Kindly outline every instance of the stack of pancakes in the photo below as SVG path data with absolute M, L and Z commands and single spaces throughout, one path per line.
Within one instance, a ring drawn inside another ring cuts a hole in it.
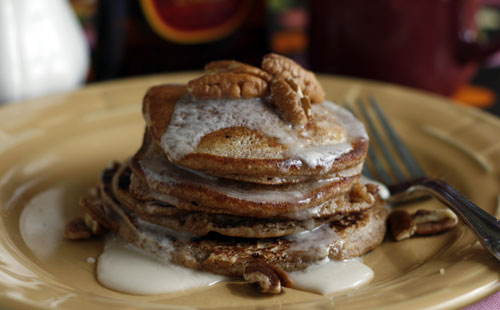
M 361 170 L 368 146 L 368 139 L 363 125 L 345 110 L 330 102 L 312 103 L 307 123 L 303 125 L 291 124 L 269 95 L 228 98 L 223 95 L 216 98 L 205 98 L 192 93 L 187 85 L 162 85 L 151 88 L 144 97 L 143 110 L 146 126 L 142 147 L 130 160 L 112 165 L 102 172 L 101 182 L 86 196 L 82 198 L 80 204 L 93 221 L 120 235 L 126 241 L 179 265 L 229 276 L 241 276 L 246 266 L 256 263 L 274 264 L 288 271 L 303 269 L 313 263 L 327 258 L 338 260 L 360 256 L 378 245 L 384 238 L 386 211 L 374 185 L 360 183 Z

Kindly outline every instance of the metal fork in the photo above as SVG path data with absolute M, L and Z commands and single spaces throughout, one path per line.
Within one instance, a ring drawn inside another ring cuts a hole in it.
M 422 192 L 430 195 L 443 203 L 456 213 L 459 218 L 476 233 L 478 240 L 500 261 L 500 221 L 486 212 L 466 198 L 450 185 L 440 179 L 428 177 L 394 130 L 378 104 L 373 97 L 369 97 L 368 103 L 364 104 L 360 99 L 357 103 L 357 107 L 371 135 L 370 146 L 367 156 L 367 161 L 373 168 L 373 174 L 365 164 L 363 174 L 368 177 L 383 182 L 388 188 L 391 195 L 389 201 L 397 202 L 414 193 Z M 380 157 L 376 155 L 374 149 L 375 144 L 386 160 L 385 166 Z M 354 114 L 354 109 L 346 101 L 345 106 Z M 381 130 L 377 130 L 374 120 L 378 120 Z M 405 168 L 403 169 L 398 165 L 397 156 Z M 390 141 L 391 147 L 384 141 Z M 368 109 L 372 109 L 373 113 L 369 113 Z M 369 115 L 376 115 L 376 119 Z

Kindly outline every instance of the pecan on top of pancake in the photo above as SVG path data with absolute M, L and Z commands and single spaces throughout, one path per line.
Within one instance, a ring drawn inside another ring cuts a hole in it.
M 363 162 L 368 146 L 368 138 L 363 125 L 350 113 L 334 103 L 324 99 L 325 94 L 314 74 L 287 58 L 272 53 L 264 57 L 261 68 L 232 60 L 213 61 L 205 66 L 206 73 L 184 85 L 165 84 L 153 87 L 147 93 L 143 102 L 143 114 L 151 137 L 171 161 L 177 165 L 213 176 L 229 179 L 262 184 L 288 184 L 326 177 L 343 170 L 356 167 Z
M 199 99 L 220 99 L 225 98 L 232 99 L 247 98 L 270 97 L 271 101 L 278 109 L 282 113 L 283 117 L 293 125 L 306 125 L 311 117 L 311 103 L 322 103 L 325 95 L 321 86 L 312 72 L 306 70 L 292 60 L 276 54 L 269 54 L 263 57 L 262 69 L 241 62 L 230 60 L 214 61 L 205 66 L 207 74 L 188 82 L 187 90 L 192 96 Z

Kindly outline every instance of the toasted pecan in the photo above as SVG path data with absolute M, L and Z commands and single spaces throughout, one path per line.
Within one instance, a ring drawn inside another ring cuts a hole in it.
M 85 225 L 89 228 L 92 234 L 98 236 L 103 234 L 107 232 L 108 231 L 104 226 L 100 224 L 96 221 L 87 213 L 84 216 L 84 221 Z
M 422 235 L 426 235 L 437 234 L 442 232 L 447 231 L 454 227 L 458 223 L 458 219 L 456 215 L 449 209 L 426 210 L 421 209 L 416 212 L 413 216 L 415 222 L 417 227 L 416 230 L 416 234 Z
M 64 238 L 71 240 L 79 240 L 91 238 L 93 234 L 91 228 L 87 226 L 85 221 L 83 217 L 78 217 L 73 219 L 67 223 L 64 229 Z
M 94 220 L 90 215 L 86 213 L 83 217 L 78 217 L 71 220 L 65 225 L 64 232 L 64 238 L 71 240 L 79 240 L 88 239 L 94 236 L 98 236 L 103 234 L 107 232 L 106 228 Z
M 325 95 L 323 88 L 312 72 L 305 69 L 289 58 L 275 54 L 269 54 L 264 57 L 262 63 L 262 69 L 272 75 L 274 80 L 287 80 L 291 79 L 296 80 L 302 90 L 303 94 L 308 96 L 313 103 L 320 103 L 324 101 Z
M 388 219 L 388 223 L 390 227 L 391 232 L 394 239 L 398 241 L 410 238 L 415 234 L 417 228 L 414 220 L 411 214 L 405 210 L 395 210 L 390 213 Z
M 245 280 L 250 284 L 258 288 L 261 293 L 277 294 L 281 293 L 282 287 L 293 287 L 294 283 L 293 281 L 284 270 L 279 267 L 275 265 L 269 264 L 255 264 L 246 267 L 243 275 Z
M 369 190 L 373 191 L 373 186 L 369 186 L 373 184 L 369 184 L 363 185 L 357 181 L 356 183 L 354 183 L 349 193 L 349 195 L 350 201 L 354 203 L 365 202 L 373 203 L 375 198 L 374 199 L 374 194 Z
M 259 68 L 240 62 L 233 60 L 221 60 L 219 61 L 214 61 L 207 64 L 204 68 L 206 72 L 213 73 L 225 72 L 240 73 L 244 73 L 252 75 L 260 78 L 267 82 L 271 82 L 272 76 L 268 73 Z
M 267 82 L 260 78 L 246 73 L 220 72 L 205 75 L 188 82 L 187 90 L 193 97 L 200 99 L 216 99 L 227 98 L 232 99 L 264 97 L 268 91 L 268 86 Z
M 398 241 L 412 237 L 414 235 L 427 235 L 438 234 L 449 230 L 456 226 L 458 219 L 456 215 L 449 209 L 428 210 L 420 209 L 412 214 L 405 210 L 396 210 L 390 213 L 388 220 L 394 239 Z
M 308 123 L 310 116 L 310 103 L 304 110 L 303 98 L 300 91 L 294 90 L 294 82 L 289 80 L 274 80 L 271 84 L 270 89 L 271 97 L 273 102 L 282 113 L 285 118 L 293 125 L 304 125 Z

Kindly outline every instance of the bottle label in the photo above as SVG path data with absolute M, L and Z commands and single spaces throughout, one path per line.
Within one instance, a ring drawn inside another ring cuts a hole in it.
M 179 43 L 190 44 L 203 43 L 216 40 L 231 33 L 240 26 L 247 15 L 251 4 L 251 0 L 141 0 L 142 9 L 149 24 L 156 33 L 165 39 Z

